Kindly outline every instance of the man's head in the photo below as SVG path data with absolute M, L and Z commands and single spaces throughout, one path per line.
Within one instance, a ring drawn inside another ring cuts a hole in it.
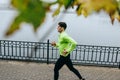
M 58 25 L 58 29 L 57 27 L 58 31 L 59 33 L 60 31 L 60 33 L 65 30 L 66 30 L 67 26 L 68 25 L 64 22 L 59 22 Z
M 64 31 L 67 27 L 67 26 L 65 22 L 59 22 L 58 24 L 59 26 L 64 28 Z

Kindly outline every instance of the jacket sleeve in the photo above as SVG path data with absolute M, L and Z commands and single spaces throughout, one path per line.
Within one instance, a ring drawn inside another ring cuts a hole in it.
M 68 36 L 64 37 L 65 41 L 68 42 L 68 48 L 67 46 L 66 51 L 69 53 L 67 55 L 73 51 L 76 47 L 77 43 L 75 40 Z

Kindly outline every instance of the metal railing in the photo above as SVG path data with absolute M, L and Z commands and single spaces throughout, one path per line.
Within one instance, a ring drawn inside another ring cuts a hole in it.
M 56 61 L 59 57 L 59 52 L 57 48 L 51 46 L 49 42 L 49 39 L 48 41 L 44 43 L 45 42 L 35 42 L 19 41 L 14 41 L 4 40 L 0 40 L 0 59 L 18 60 L 31 61 L 46 62 L 47 64 L 51 63 L 56 62 Z M 112 67 L 116 67 L 120 68 L 120 47 L 116 47 L 102 46 L 85 45 L 77 45 L 76 49 L 71 53 L 71 59 L 74 64 L 86 65 L 103 66 Z

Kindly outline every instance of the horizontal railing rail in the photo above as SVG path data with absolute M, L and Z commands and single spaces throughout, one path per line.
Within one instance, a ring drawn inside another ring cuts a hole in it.
M 57 48 L 56 47 L 52 47 L 49 42 L 49 40 L 46 42 L 35 42 L 19 41 L 2 40 L 0 40 L 0 59 L 18 60 L 31 61 L 46 62 L 47 64 L 50 63 L 56 62 L 56 61 L 59 57 L 59 52 Z M 120 47 L 116 47 L 102 46 L 85 45 L 77 45 L 76 49 L 71 53 L 71 59 L 74 64 L 86 65 L 103 66 L 112 67 L 116 67 L 120 68 Z

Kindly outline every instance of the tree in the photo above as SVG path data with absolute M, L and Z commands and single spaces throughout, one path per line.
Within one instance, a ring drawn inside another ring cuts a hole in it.
M 46 13 L 50 12 L 51 11 L 50 8 L 52 5 L 58 4 L 58 8 L 54 11 L 53 16 L 52 14 L 53 17 L 58 15 L 61 11 L 61 8 L 65 7 L 63 8 L 66 10 L 67 10 L 72 7 L 72 8 L 76 8 L 76 10 L 75 11 L 78 16 L 80 15 L 84 15 L 86 17 L 94 12 L 98 13 L 102 10 L 106 12 L 110 17 L 111 19 L 111 23 L 113 24 L 115 19 L 117 19 L 120 23 L 120 0 L 57 0 L 54 2 L 46 2 L 43 0 L 11 0 L 11 4 L 14 9 L 18 11 L 18 15 L 15 18 L 13 22 L 10 26 L 8 30 L 7 30 L 5 35 L 7 36 L 11 35 L 16 31 L 20 29 L 20 25 L 22 22 L 26 22 L 32 24 L 35 32 L 36 32 L 36 31 L 41 25 L 44 21 L 46 17 Z

